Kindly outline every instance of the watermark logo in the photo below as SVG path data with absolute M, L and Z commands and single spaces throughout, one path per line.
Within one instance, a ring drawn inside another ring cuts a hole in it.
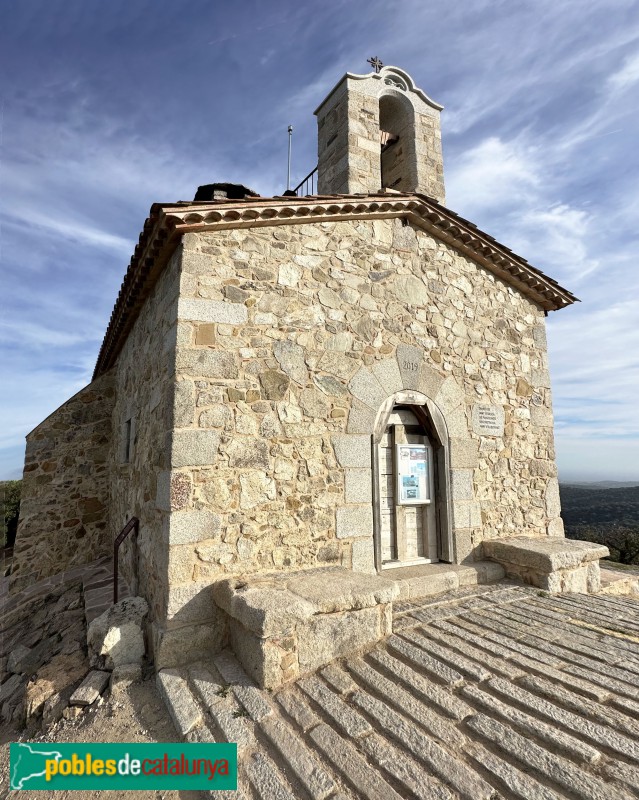
M 112 789 L 127 790 L 154 789 L 235 790 L 237 786 L 237 744 L 120 743 L 79 744 L 69 743 L 41 743 L 23 742 L 10 744 L 10 788 L 17 790 L 37 790 Z

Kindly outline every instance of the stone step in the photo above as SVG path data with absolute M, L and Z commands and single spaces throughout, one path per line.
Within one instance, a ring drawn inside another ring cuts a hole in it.
M 175 669 L 165 669 L 157 672 L 156 681 L 160 694 L 164 700 L 172 720 L 178 733 L 185 740 L 193 730 L 203 726 L 203 715 L 188 686 L 186 676 L 183 671 Z
M 371 732 L 372 728 L 366 719 L 337 695 L 316 676 L 309 676 L 300 680 L 297 685 L 315 702 L 322 712 L 331 718 L 334 724 L 348 736 L 352 738 L 357 738 Z
M 582 595 L 568 594 L 561 597 L 560 600 L 565 601 L 573 606 L 595 613 L 604 620 L 613 625 L 620 621 L 632 631 L 639 633 L 638 607 L 633 603 L 627 604 L 627 608 L 622 610 L 617 603 L 613 609 L 607 604 L 603 604 L 599 597 L 591 595 Z
M 235 742 L 238 746 L 238 753 L 254 746 L 255 742 L 254 731 L 254 725 L 232 692 L 230 686 L 219 673 L 215 664 L 195 665 L 188 670 L 190 689 L 193 689 L 192 697 L 204 710 L 211 722 L 211 727 L 216 741 Z
M 509 795 L 513 795 L 521 800 L 564 800 L 565 794 L 559 794 L 541 783 L 496 754 L 491 752 L 477 742 L 473 742 L 467 749 L 469 756 L 494 777 L 503 784 Z
M 476 733 L 492 744 L 499 751 L 503 752 L 521 764 L 527 772 L 533 772 L 571 792 L 573 796 L 589 800 L 609 800 L 612 796 L 617 800 L 630 800 L 631 795 L 616 787 L 613 789 L 609 782 L 601 780 L 591 773 L 581 769 L 566 758 L 544 748 L 534 742 L 528 737 L 524 737 L 508 726 L 483 714 L 478 714 L 467 721 L 468 726 Z
M 399 748 L 390 743 L 379 734 L 375 733 L 361 740 L 361 746 L 368 757 L 379 769 L 385 772 L 401 785 L 402 795 L 419 800 L 455 800 L 455 796 L 443 783 L 433 776 L 427 775 L 422 765 Z
M 335 781 L 328 771 L 324 769 L 321 763 L 309 746 L 302 741 L 293 727 L 284 722 L 280 717 L 270 716 L 264 719 L 261 728 L 271 745 L 278 751 L 279 755 L 292 770 L 305 789 L 313 800 L 323 800 L 336 789 Z
M 400 600 L 414 600 L 457 590 L 464 587 L 495 583 L 505 578 L 505 571 L 502 566 L 494 562 L 485 561 L 467 565 L 439 564 L 441 563 L 384 569 L 383 576 L 396 582 L 400 590 Z
M 477 600 L 490 593 L 493 588 L 491 585 L 475 585 L 461 588 L 455 592 L 436 595 L 431 595 L 411 600 L 398 600 L 393 603 L 393 614 L 395 618 L 405 613 L 409 613 L 417 609 L 441 606 L 446 606 L 452 609 L 458 607 L 462 607 L 465 602 Z
M 369 659 L 376 667 L 409 690 L 414 697 L 435 706 L 449 717 L 457 721 L 461 721 L 473 713 L 473 709 L 459 697 L 414 670 L 407 664 L 391 655 L 386 649 L 379 648 L 369 654 Z
M 480 665 L 496 674 L 500 674 L 514 681 L 525 674 L 522 668 L 512 664 L 505 660 L 494 657 L 494 651 L 489 652 L 481 647 L 474 646 L 471 635 L 460 629 L 456 634 L 447 633 L 432 626 L 428 626 L 419 631 L 425 636 L 436 641 L 453 653 L 459 653 L 476 664 Z
M 561 725 L 570 733 L 593 742 L 599 747 L 611 750 L 635 760 L 639 760 L 639 742 L 591 719 L 586 720 L 574 712 L 562 708 L 522 688 L 501 679 L 492 679 L 488 684 L 491 689 L 508 701 L 514 701 L 534 714 Z
M 267 797 L 273 800 L 296 800 L 295 794 L 293 794 L 284 778 L 270 759 L 261 753 L 257 752 L 252 754 L 246 765 L 246 770 L 250 784 L 259 797 Z
M 518 684 L 533 693 L 551 701 L 556 705 L 560 705 L 585 717 L 608 726 L 639 740 L 639 720 L 626 715 L 619 710 L 610 708 L 608 706 L 589 702 L 577 694 L 540 677 L 527 675 Z
M 463 676 L 458 672 L 409 642 L 393 634 L 388 641 L 388 647 L 392 653 L 403 660 L 408 661 L 412 667 L 422 671 L 452 687 L 461 685 L 464 681 Z
M 541 721 L 536 717 L 526 713 L 486 692 L 474 685 L 469 685 L 462 688 L 461 692 L 464 697 L 480 707 L 483 712 L 496 716 L 518 729 L 525 735 L 541 739 L 548 743 L 553 751 L 571 758 L 593 764 L 600 762 L 602 755 L 596 748 L 579 740 L 574 736 L 558 729 L 552 725 Z
M 353 701 L 357 707 L 375 720 L 378 730 L 382 730 L 396 743 L 409 752 L 411 756 L 424 763 L 436 775 L 455 789 L 465 800 L 488 800 L 494 796 L 494 789 L 474 771 L 464 763 L 463 759 L 453 756 L 449 751 L 427 736 L 397 712 L 390 708 L 382 701 L 364 692 L 357 692 L 353 697 Z
M 421 629 L 415 629 L 404 633 L 404 638 L 417 646 L 435 658 L 448 665 L 466 677 L 480 682 L 488 679 L 493 676 L 484 666 L 471 660 L 451 649 L 429 639 L 421 633 Z
M 376 771 L 370 769 L 369 764 L 352 743 L 342 737 L 327 724 L 322 723 L 311 731 L 310 737 L 315 745 L 338 772 L 344 780 L 348 782 L 357 793 L 357 797 L 363 800 L 401 800 L 400 796 L 393 789 Z
M 420 702 L 408 691 L 396 685 L 360 659 L 354 659 L 349 662 L 349 668 L 361 683 L 364 690 L 374 694 L 380 694 L 394 706 L 400 713 L 416 722 L 432 736 L 444 743 L 461 746 L 465 741 L 464 737 L 454 725 L 430 707 Z
M 639 598 L 639 575 L 611 569 L 601 568 L 601 587 L 598 595 L 627 595 Z
M 632 622 L 628 622 L 618 619 L 615 621 L 608 617 L 603 617 L 595 610 L 590 611 L 572 602 L 568 599 L 563 597 L 553 597 L 552 600 L 554 604 L 562 609 L 573 618 L 577 618 L 582 622 L 588 623 L 602 629 L 607 629 L 616 633 L 620 633 L 635 637 L 639 634 L 639 626 Z

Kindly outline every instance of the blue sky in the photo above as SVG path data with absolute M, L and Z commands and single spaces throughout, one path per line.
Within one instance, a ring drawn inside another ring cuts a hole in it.
M 299 180 L 316 164 L 315 108 L 345 71 L 367 73 L 370 55 L 406 69 L 425 92 L 445 106 L 442 119 L 447 204 L 572 290 L 583 303 L 549 316 L 549 340 L 556 421 L 557 456 L 562 480 L 639 480 L 639 3 L 625 0 L 553 0 L 450 3 L 446 0 L 217 1 L 117 0 L 0 0 L 0 267 L 2 271 L 0 479 L 20 476 L 26 433 L 89 380 L 120 283 L 151 203 L 192 199 L 197 185 L 222 180 L 245 183 L 266 196 L 285 189 L 287 125 L 294 125 L 293 178 Z

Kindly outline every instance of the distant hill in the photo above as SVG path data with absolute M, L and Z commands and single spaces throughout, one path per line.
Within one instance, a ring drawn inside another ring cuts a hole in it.
M 639 486 L 635 485 L 624 486 L 617 488 L 607 488 L 600 483 L 592 485 L 574 485 L 560 484 L 562 513 L 567 537 L 602 543 L 609 547 L 612 559 L 626 564 L 639 563 Z
M 562 482 L 560 486 L 567 487 L 574 487 L 591 489 L 596 490 L 616 488 L 622 488 L 639 487 L 639 480 L 627 482 L 611 481 L 587 482 L 580 482 L 570 481 Z
M 0 530 L 0 548 L 8 547 L 12 547 L 14 543 L 16 534 L 19 514 L 20 503 L 21 481 L 0 481 L 0 503 L 2 507 L 2 527 Z
M 572 485 L 560 485 L 560 490 L 562 510 L 562 517 L 567 528 L 579 525 L 599 525 L 603 524 L 622 525 L 639 525 L 639 486 L 632 486 L 616 488 L 571 486 Z

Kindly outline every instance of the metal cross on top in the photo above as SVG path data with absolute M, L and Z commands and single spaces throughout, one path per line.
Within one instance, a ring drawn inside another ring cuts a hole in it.
M 382 61 L 376 56 L 366 60 L 374 69 L 375 73 L 379 73 L 384 65 Z

